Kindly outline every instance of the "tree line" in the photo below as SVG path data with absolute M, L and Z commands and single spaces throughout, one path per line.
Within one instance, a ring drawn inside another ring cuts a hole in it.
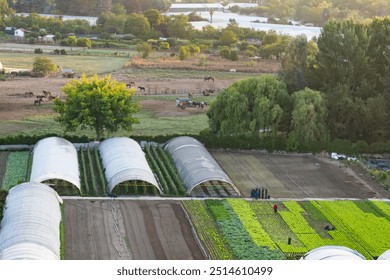
M 289 150 L 308 149 L 312 143 L 324 144 L 335 139 L 342 139 L 354 141 L 385 142 L 390 136 L 389 114 L 390 110 L 390 48 L 390 18 L 377 18 L 366 24 L 349 21 L 338 22 L 332 21 L 327 23 L 318 39 L 309 41 L 304 35 L 293 38 L 281 58 L 282 68 L 276 77 L 263 77 L 241 81 L 232 85 L 220 94 L 211 105 L 208 113 L 211 132 L 219 135 L 258 134 L 276 135 L 282 133 L 288 137 Z
M 171 4 L 169 0 L 85 0 L 12 0 L 7 0 L 9 7 L 13 9 L 17 12 L 32 13 L 41 13 L 60 14 L 84 16 L 99 16 L 102 12 L 122 10 L 127 13 L 138 12 L 142 12 L 148 9 L 156 9 L 160 11 L 165 11 L 169 8 Z
M 304 23 L 310 23 L 321 26 L 331 19 L 346 19 L 361 20 L 378 16 L 384 16 L 390 14 L 390 2 L 382 0 L 364 0 L 360 1 L 348 0 L 313 0 L 309 1 L 305 0 L 260 0 L 256 2 L 260 5 L 252 8 L 241 8 L 234 6 L 229 9 L 233 12 L 237 12 L 245 14 L 255 14 L 266 17 L 278 19 L 282 22 L 286 23 L 290 20 L 295 20 Z M 9 7 L 18 12 L 63 14 L 89 16 L 98 16 L 103 12 L 114 12 L 121 10 L 129 14 L 135 12 L 141 12 L 151 9 L 156 9 L 160 11 L 167 11 L 173 1 L 167 0 L 64 0 L 1 0 L 8 3 Z M 209 0 L 184 0 L 180 3 L 215 3 L 215 1 Z M 231 1 L 222 1 L 222 5 L 226 5 Z M 235 0 L 236 3 L 249 1 L 243 1 Z

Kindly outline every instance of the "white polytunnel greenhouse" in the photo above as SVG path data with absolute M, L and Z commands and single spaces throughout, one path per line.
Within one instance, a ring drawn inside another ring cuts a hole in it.
M 99 151 L 101 156 L 106 178 L 108 183 L 107 187 L 110 194 L 116 186 L 123 183 L 127 183 L 131 186 L 146 185 L 144 186 L 151 185 L 157 188 L 160 193 L 162 192 L 150 167 L 147 161 L 144 153 L 138 143 L 132 139 L 124 137 L 115 137 L 103 141 L 99 146 Z
M 381 254 L 378 258 L 378 260 L 390 260 L 390 249 L 386 251 Z
M 329 245 L 331 246 L 324 246 L 316 248 L 310 251 L 304 255 L 301 259 L 302 260 L 365 260 L 365 257 L 358 252 L 347 247 L 343 246 L 335 246 Z
M 60 204 L 62 200 L 54 190 L 48 186 L 44 184 L 33 182 L 28 182 L 16 186 L 10 190 L 6 200 L 0 230 L 0 260 L 8 260 L 27 259 L 32 260 L 36 259 L 47 260 L 60 260 L 60 227 L 61 215 Z
M 239 191 L 231 180 L 204 146 L 197 140 L 191 137 L 185 136 L 181 136 L 172 139 L 166 143 L 165 150 L 171 155 L 180 177 L 186 188 L 186 193 L 189 194 L 194 190 L 194 194 L 203 194 L 195 190 L 196 187 L 200 187 L 204 192 L 210 192 L 217 191 L 221 193 L 224 191 L 230 195 L 235 196 L 239 195 Z
M 73 185 L 80 191 L 80 185 L 79 168 L 77 154 L 77 150 L 71 142 L 59 137 L 48 137 L 50 138 L 45 138 L 37 142 L 34 148 L 33 153 L 32 171 L 31 172 L 30 181 L 35 182 L 41 182 L 50 185 L 69 185 L 69 183 Z

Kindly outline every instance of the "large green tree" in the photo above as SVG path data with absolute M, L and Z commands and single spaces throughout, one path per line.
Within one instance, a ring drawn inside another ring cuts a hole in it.
M 137 38 L 141 38 L 146 39 L 149 35 L 150 37 L 151 28 L 148 19 L 144 16 L 140 14 L 136 13 L 131 13 L 128 17 L 125 22 L 124 27 L 124 32 L 127 33 L 135 35 Z
M 386 26 L 390 26 L 387 22 L 379 19 L 372 23 L 364 24 L 350 21 L 338 22 L 332 21 L 326 24 L 318 40 L 318 49 L 316 75 L 320 90 L 326 93 L 328 112 L 328 125 L 332 139 L 337 138 L 356 140 L 378 141 L 383 133 L 389 108 L 386 109 L 386 98 L 390 81 L 388 71 L 389 52 L 388 48 L 389 40 L 387 36 L 388 32 Z M 376 112 L 373 111 L 373 103 L 379 106 Z M 377 100 L 383 100 L 382 104 Z M 374 122 L 372 116 L 376 116 Z
M 36 57 L 33 62 L 33 73 L 37 76 L 45 76 L 56 73 L 58 71 L 57 67 L 49 58 L 45 57 Z
M 308 42 L 305 35 L 301 35 L 292 39 L 288 47 L 288 51 L 283 54 L 281 61 L 281 69 L 278 74 L 281 79 L 285 81 L 288 87 L 290 93 L 303 89 L 308 86 L 311 81 L 314 80 L 310 76 L 315 63 L 315 56 L 318 49 L 312 40 Z
M 4 22 L 4 18 L 12 14 L 13 14 L 13 10 L 9 7 L 7 0 L 0 0 L 0 29 L 1 27 L 3 28 L 5 27 Z
M 168 18 L 168 24 L 167 22 L 168 28 L 168 32 L 171 37 L 181 38 L 182 39 L 186 39 L 190 38 L 192 34 L 193 28 L 190 22 L 189 21 L 188 16 L 181 14 L 180 15 L 172 16 Z
M 88 128 L 96 131 L 96 139 L 100 140 L 104 133 L 112 133 L 122 129 L 132 131 L 132 125 L 139 122 L 133 115 L 139 111 L 139 106 L 133 99 L 135 89 L 127 89 L 124 83 L 111 79 L 111 76 L 106 76 L 100 79 L 96 74 L 88 79 L 84 74 L 80 80 L 73 80 L 62 88 L 66 96 L 66 100 L 55 99 L 55 110 L 60 115 L 55 119 L 65 126 L 66 131 L 74 131 L 78 128 L 84 129 Z
M 289 135 L 289 143 L 291 143 L 291 138 L 296 141 L 297 147 L 305 149 L 310 148 L 311 144 L 317 142 L 321 142 L 326 143 L 328 140 L 328 135 L 326 123 L 327 111 L 326 105 L 323 97 L 320 92 L 306 88 L 303 90 L 294 92 L 292 96 L 293 102 L 293 106 L 291 124 L 291 131 Z
M 290 100 L 285 83 L 277 79 L 273 76 L 262 76 L 259 78 L 251 78 L 240 81 L 233 84 L 219 94 L 215 100 L 211 103 L 208 113 L 210 128 L 213 133 L 224 135 L 248 133 L 258 134 L 261 131 L 274 134 L 280 129 L 286 130 L 289 122 Z

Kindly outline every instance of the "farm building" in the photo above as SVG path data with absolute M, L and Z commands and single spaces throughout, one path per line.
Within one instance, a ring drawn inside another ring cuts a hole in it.
M 18 185 L 11 189 L 7 197 L 1 224 L 0 237 L 0 260 L 15 260 L 19 259 L 40 260 L 60 260 L 60 228 L 61 214 L 60 207 L 61 199 L 54 190 L 44 184 L 31 182 Z
M 213 195 L 214 191 L 220 196 L 235 196 L 239 195 L 239 192 L 229 177 L 221 168 L 215 160 L 201 143 L 197 140 L 191 137 L 184 136 L 175 138 L 166 143 L 165 149 L 172 157 L 181 179 L 184 183 L 186 187 L 186 193 L 189 194 L 194 190 L 193 195 Z
M 143 151 L 138 143 L 132 139 L 124 137 L 117 137 L 115 138 L 111 138 L 104 141 L 99 145 L 99 150 L 102 160 L 106 178 L 108 183 L 107 188 L 111 194 L 115 187 L 119 185 L 132 187 L 141 186 L 147 186 L 156 187 L 160 193 L 162 192 L 155 178 L 153 173 L 148 164 Z
M 34 148 L 33 153 L 32 171 L 31 172 L 30 181 L 45 183 L 55 188 L 60 187 L 76 187 L 79 192 L 80 188 L 79 169 L 76 149 L 72 143 L 60 137 L 48 137 L 37 142 Z
M 365 260 L 364 256 L 359 253 L 358 252 L 347 247 L 341 246 L 323 246 L 312 250 L 305 254 L 301 259 L 304 260 Z

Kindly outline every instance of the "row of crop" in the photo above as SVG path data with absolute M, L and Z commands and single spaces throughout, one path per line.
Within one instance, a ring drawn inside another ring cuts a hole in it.
M 159 167 L 155 159 L 152 155 L 149 147 L 145 146 L 144 149 L 147 161 L 152 170 L 157 177 L 158 182 L 162 189 L 162 192 L 166 194 L 170 193 L 169 192 L 169 189 L 168 184 L 165 179 L 162 172 Z
M 374 214 L 363 212 L 353 201 L 337 201 L 331 203 L 327 201 L 318 201 L 317 205 L 323 209 L 323 213 L 327 215 L 328 219 L 333 219 L 337 221 L 356 241 L 367 250 L 370 255 L 374 257 L 378 257 L 382 253 L 390 247 L 390 240 L 389 236 L 390 228 L 390 224 L 386 217 L 379 217 Z
M 78 152 L 79 165 L 80 171 L 81 191 L 81 195 L 95 196 L 98 195 L 106 195 L 106 186 L 107 184 L 100 156 L 96 147 L 94 148 L 87 147 L 86 149 L 81 148 Z
M 258 246 L 262 246 L 267 247 L 272 250 L 276 250 L 277 248 L 271 238 L 258 221 L 255 214 L 252 210 L 247 202 L 242 199 L 227 199 L 229 204 L 238 216 L 244 227 L 252 239 L 254 243 Z
M 235 257 L 239 259 L 283 259 L 286 257 L 278 250 L 271 250 L 266 247 L 261 246 L 257 246 L 254 242 L 238 216 L 230 205 L 226 200 L 206 200 L 206 204 L 217 223 L 219 229 L 225 237 L 229 246 L 232 250 Z
M 163 191 L 163 195 L 168 196 L 177 196 L 185 194 L 185 188 L 182 182 L 179 177 L 176 169 L 173 164 L 171 159 L 161 147 L 145 146 L 144 149 L 146 156 L 146 158 L 153 171 L 157 176 L 158 181 L 161 186 Z
M 161 159 L 162 163 L 166 168 L 171 178 L 177 189 L 178 194 L 180 195 L 184 195 L 186 191 L 185 187 L 181 179 L 180 178 L 172 159 L 167 153 L 161 146 L 156 147 L 157 154 L 159 159 Z
M 1 189 L 8 190 L 17 185 L 26 181 L 28 169 L 30 153 L 27 151 L 23 151 L 19 152 L 14 152 L 9 155 L 7 160 L 6 169 L 2 182 Z
M 192 221 L 197 231 L 198 236 L 205 246 L 210 255 L 211 259 L 218 260 L 226 260 L 233 259 L 233 254 L 231 250 L 227 244 L 225 239 L 219 232 L 213 219 L 207 211 L 205 207 L 204 202 L 199 200 L 187 200 L 182 202 L 186 210 L 189 214 Z
M 380 201 L 363 202 L 368 204 L 363 207 L 368 211 L 363 211 L 357 205 L 364 203 L 357 201 L 308 201 L 302 202 L 288 201 L 279 204 L 279 211 L 275 214 L 272 202 L 254 201 L 245 201 L 241 199 L 229 199 L 225 200 L 207 200 L 203 202 L 207 207 L 206 209 L 217 224 L 217 230 L 222 236 L 220 240 L 226 241 L 226 245 L 232 250 L 234 258 L 243 259 L 279 259 L 278 251 L 272 251 L 268 249 L 277 246 L 287 258 L 298 258 L 311 250 L 324 245 L 346 246 L 361 253 L 367 259 L 375 258 L 390 248 L 390 222 L 387 217 L 390 213 L 390 207 L 387 203 Z M 194 207 L 188 209 L 198 231 L 203 232 L 211 225 L 202 224 L 202 230 L 198 229 L 203 217 L 211 218 L 206 213 Z M 316 222 L 323 227 L 313 227 Z

